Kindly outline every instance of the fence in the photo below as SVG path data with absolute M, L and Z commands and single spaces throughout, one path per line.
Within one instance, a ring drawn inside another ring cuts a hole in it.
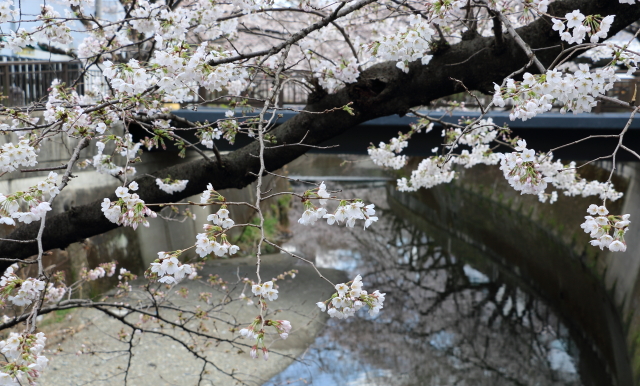
M 308 96 L 311 90 L 306 79 L 310 76 L 308 72 L 299 71 L 289 75 L 282 88 L 278 100 L 278 105 L 306 105 Z M 474 92 L 475 98 L 465 91 L 435 101 L 428 107 L 432 109 L 455 106 L 455 110 L 464 109 L 475 111 L 480 109 L 478 101 L 485 107 L 491 100 L 491 95 L 485 95 L 479 92 Z M 628 102 L 632 99 L 636 87 L 640 86 L 638 76 L 626 77 L 615 83 L 613 89 L 607 92 L 606 95 Z M 248 91 L 248 95 L 253 98 L 260 99 L 267 99 L 274 79 L 263 75 L 257 77 Z M 597 113 L 617 111 L 621 109 L 621 106 L 613 102 L 602 100 L 592 111 Z M 224 92 L 200 92 L 200 100 L 213 100 L 227 94 Z M 560 110 L 561 104 L 554 105 L 554 110 Z M 251 101 L 248 103 L 263 106 L 257 101 Z M 504 109 L 510 109 L 511 105 L 507 105 Z M 640 100 L 639 93 L 636 100 Z
M 306 71 L 295 71 L 287 73 L 288 77 L 283 80 L 283 85 L 279 93 L 277 100 L 278 106 L 289 105 L 306 105 L 310 89 L 308 85 L 307 78 L 309 73 Z M 263 104 L 262 100 L 268 98 L 273 85 L 274 78 L 266 76 L 265 74 L 257 74 L 251 85 L 247 90 L 246 95 L 254 99 L 247 102 L 251 105 L 262 106 Z M 202 89 L 199 95 L 199 101 L 214 101 L 218 98 L 223 97 L 228 94 L 224 91 L 220 92 L 215 91 L 211 92 Z M 195 103 L 195 100 L 190 101 Z M 224 103 L 224 100 L 219 103 Z
M 53 79 L 58 79 L 68 85 L 74 84 L 79 79 L 75 87 L 79 94 L 83 94 L 95 86 L 102 88 L 103 83 L 101 71 L 96 68 L 85 72 L 82 63 L 70 61 L 62 62 L 36 61 L 10 61 L 0 63 L 0 89 L 4 98 L 0 103 L 6 106 L 24 106 L 32 103 L 45 102 Z
M 96 66 L 85 71 L 81 62 L 75 61 L 60 62 L 38 61 L 14 61 L 8 62 L 0 61 L 0 89 L 2 96 L 1 104 L 7 106 L 22 106 L 37 102 L 45 101 L 51 82 L 55 79 L 59 79 L 67 84 L 76 83 L 76 89 L 79 94 L 83 94 L 96 88 L 103 93 L 107 93 L 108 89 L 101 72 Z M 289 74 L 283 85 L 278 97 L 278 105 L 305 105 L 310 91 L 307 80 L 309 73 L 305 71 L 296 71 Z M 607 93 L 608 96 L 616 97 L 624 101 L 630 101 L 639 82 L 637 77 L 626 77 L 615 84 L 614 88 Z M 245 95 L 258 100 L 267 98 L 274 79 L 263 74 L 259 74 L 255 79 Z M 434 101 L 430 108 L 446 107 L 450 101 L 457 103 L 463 103 L 465 108 L 470 110 L 479 109 L 478 101 L 467 93 L 460 93 L 440 100 Z M 226 92 L 207 92 L 202 88 L 198 95 L 188 102 L 214 101 L 218 98 L 226 95 Z M 621 107 L 611 102 L 604 101 L 599 103 L 594 112 L 614 111 Z M 488 103 L 492 97 L 477 93 L 478 98 L 484 106 Z M 250 101 L 250 104 L 262 105 L 257 101 Z M 220 103 L 227 102 L 221 99 Z

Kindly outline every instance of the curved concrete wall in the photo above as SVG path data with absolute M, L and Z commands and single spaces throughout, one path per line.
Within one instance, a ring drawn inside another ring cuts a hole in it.
M 390 188 L 389 201 L 391 207 L 421 225 L 444 245 L 450 245 L 455 254 L 462 258 L 473 259 L 474 254 L 488 255 L 524 284 L 544 298 L 573 330 L 581 352 L 581 368 L 592 372 L 600 363 L 605 363 L 605 372 L 611 374 L 618 385 L 637 385 L 638 373 L 634 360 L 637 356 L 633 344 L 637 328 L 627 322 L 633 313 L 634 293 L 637 289 L 638 259 L 639 249 L 630 244 L 628 253 L 608 254 L 588 245 L 589 238 L 579 226 L 590 203 L 597 203 L 597 198 L 577 198 L 561 197 L 554 205 L 538 203 L 537 197 L 520 195 L 508 187 L 498 168 L 481 167 L 462 171 L 459 178 L 450 184 L 412 194 L 400 193 Z M 608 205 L 612 213 L 628 213 L 638 196 L 634 194 L 637 184 L 627 184 L 624 178 L 617 177 L 617 186 L 625 189 L 627 199 Z M 592 374 L 596 385 L 608 384 L 608 374 Z M 585 173 L 595 176 L 600 172 L 594 169 Z

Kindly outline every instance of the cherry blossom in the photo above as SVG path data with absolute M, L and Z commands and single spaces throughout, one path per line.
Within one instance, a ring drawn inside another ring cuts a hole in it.
M 264 360 L 268 360 L 268 350 L 264 342 L 265 334 L 265 327 L 273 327 L 280 338 L 284 340 L 288 337 L 292 327 L 290 322 L 287 320 L 272 320 L 268 319 L 263 321 L 263 317 L 258 315 L 254 320 L 247 328 L 243 328 L 239 330 L 240 335 L 244 338 L 255 340 L 255 344 L 250 351 L 250 356 L 255 359 L 257 358 L 257 350 L 262 348 Z
M 35 384 L 41 373 L 47 366 L 48 360 L 43 354 L 46 338 L 44 333 L 31 334 L 11 332 L 6 340 L 0 341 L 0 351 L 8 361 L 0 370 L 0 381 L 7 385 L 31 384 Z
M 226 205 L 222 205 L 220 209 L 215 213 L 208 216 L 206 221 L 212 221 L 214 225 L 204 224 L 203 228 L 205 232 L 197 234 L 196 239 L 196 253 L 201 257 L 205 257 L 213 253 L 216 256 L 221 257 L 227 255 L 234 255 L 239 251 L 239 247 L 228 242 L 227 236 L 225 232 L 235 225 L 234 221 L 229 216 L 229 212 Z
M 54 172 L 50 172 L 47 178 L 36 185 L 24 191 L 20 191 L 6 196 L 0 193 L 0 224 L 16 225 L 16 220 L 28 224 L 34 221 L 39 221 L 48 212 L 52 210 L 49 201 L 44 201 L 47 194 L 50 200 L 59 194 L 59 190 L 57 184 L 57 179 L 58 175 Z M 28 211 L 20 211 L 21 207 L 28 207 Z
M 363 285 L 361 276 L 357 275 L 350 285 L 342 283 L 336 285 L 335 288 L 337 292 L 332 295 L 330 299 L 316 304 L 322 312 L 327 312 L 330 317 L 340 319 L 345 319 L 352 316 L 365 305 L 369 307 L 369 316 L 376 316 L 382 308 L 385 298 L 386 293 L 381 293 L 377 290 L 370 294 L 365 290 L 362 289 Z
M 115 191 L 116 200 L 105 198 L 101 206 L 103 215 L 114 224 L 135 228 L 157 216 L 139 196 L 157 198 L 146 183 L 131 182 L 137 165 L 146 155 L 142 150 L 177 148 L 180 157 L 197 153 L 223 175 L 237 166 L 218 147 L 220 139 L 232 144 L 240 137 L 259 143 L 260 153 L 250 153 L 261 170 L 247 170 L 258 182 L 254 202 L 228 202 L 212 185 L 225 186 L 212 179 L 200 196 L 200 203 L 180 202 L 214 211 L 192 245 L 184 250 L 161 251 L 144 276 L 168 288 L 186 278 L 196 279 L 203 260 L 188 260 L 188 255 L 229 257 L 240 250 L 228 240 L 230 229 L 252 226 L 261 232 L 260 243 L 269 242 L 262 223 L 236 224 L 228 208 L 245 204 L 263 221 L 264 175 L 274 171 L 264 154 L 282 146 L 299 146 L 272 129 L 285 109 L 300 112 L 300 106 L 282 106 L 283 84 L 305 89 L 311 109 L 299 117 L 336 113 L 365 117 L 369 90 L 383 98 L 388 89 L 377 89 L 390 78 L 402 82 L 427 65 L 429 75 L 453 66 L 473 66 L 473 56 L 441 67 L 440 55 L 455 44 L 494 34 L 497 39 L 492 49 L 477 51 L 478 56 L 500 54 L 500 40 L 515 41 L 532 62 L 505 79 L 496 78 L 491 102 L 480 108 L 480 117 L 447 124 L 445 116 L 429 118 L 407 106 L 392 112 L 417 116 L 416 122 L 389 140 L 372 144 L 368 151 L 373 164 L 398 171 L 397 189 L 411 191 L 451 182 L 460 170 L 480 165 L 498 165 L 509 185 L 522 194 L 535 194 L 541 202 L 555 203 L 561 193 L 566 196 L 597 196 L 604 205 L 591 205 L 582 229 L 593 237 L 591 244 L 614 252 L 626 250 L 625 236 L 631 215 L 610 215 L 603 202 L 621 198 L 611 182 L 589 181 L 579 176 L 575 162 L 563 163 L 551 153 L 528 148 L 525 139 L 512 138 L 508 126 L 498 127 L 485 113 L 493 107 L 508 108 L 511 120 L 529 120 L 558 107 L 562 113 L 590 112 L 619 79 L 617 69 L 636 72 L 640 56 L 627 45 L 606 41 L 624 15 L 595 15 L 579 9 L 555 13 L 548 0 L 505 2 L 470 2 L 462 0 L 430 0 L 408 4 L 359 1 L 331 3 L 312 0 L 289 4 L 247 0 L 225 2 L 195 1 L 172 4 L 145 0 L 119 4 L 125 12 L 118 21 L 95 14 L 92 0 L 61 0 L 65 13 L 45 2 L 34 16 L 16 8 L 13 0 L 0 1 L 0 23 L 7 23 L 1 45 L 14 50 L 43 43 L 76 56 L 84 71 L 81 79 L 53 79 L 46 97 L 28 106 L 3 107 L 0 129 L 7 139 L 0 149 L 0 173 L 10 173 L 37 165 L 39 151 L 53 143 L 90 145 L 88 159 L 79 161 L 81 145 L 70 159 L 61 184 L 54 172 L 34 186 L 12 193 L 0 194 L 0 224 L 13 225 L 39 221 L 43 231 L 54 199 L 72 178 L 71 169 L 92 165 L 97 172 L 116 177 L 122 184 Z M 0 305 L 23 307 L 34 323 L 43 299 L 49 307 L 72 295 L 75 284 L 66 285 L 62 280 L 46 282 L 42 258 L 45 252 L 41 231 L 38 237 L 38 277 L 18 277 L 17 266 L 9 267 L 0 280 Z M 379 219 L 374 205 L 355 198 L 341 198 L 323 182 L 303 193 L 275 192 L 301 198 L 305 209 L 298 222 L 310 227 L 325 219 L 328 224 L 362 225 L 365 230 Z M 48 361 L 42 354 L 46 338 L 33 330 L 10 334 L 0 347 L 8 362 L 0 370 L 0 384 L 34 384 Z M 292 328 L 288 320 L 267 319 L 269 304 L 280 296 L 277 284 L 284 274 L 267 281 L 245 279 L 241 300 L 251 305 L 247 285 L 256 297 L 260 314 L 239 335 L 252 340 L 250 356 L 268 358 L 265 335 L 287 340 Z M 564 51 L 555 63 L 535 56 L 549 53 L 520 41 L 514 29 L 538 19 L 550 28 L 552 38 L 566 43 L 561 49 L 596 48 L 604 67 L 563 62 L 579 51 Z M 316 306 L 334 318 L 348 318 L 366 305 L 372 317 L 382 309 L 386 294 L 365 292 L 360 275 L 351 282 L 336 285 L 334 295 Z M 442 143 L 412 171 L 406 170 L 411 139 L 433 130 L 433 121 L 443 125 Z M 80 283 L 118 275 L 117 297 L 132 290 L 135 275 L 113 262 L 82 271 Z M 224 106 L 224 116 L 213 122 L 192 122 L 173 113 L 174 104 L 193 110 L 215 104 Z M 165 179 L 155 178 L 157 188 L 181 201 L 188 184 L 203 182 L 175 179 L 161 171 Z M 211 275 L 207 282 L 226 291 L 226 281 Z M 167 299 L 172 291 L 149 290 L 153 299 Z M 106 83 L 92 84 L 87 75 L 95 70 Z M 213 295 L 202 292 L 200 300 L 210 303 Z M 637 5 L 636 0 L 618 0 L 620 4 Z M 502 40 L 495 32 L 500 25 L 504 26 Z M 81 38 L 74 50 L 72 33 Z M 462 88 L 479 86 L 457 81 Z
M 188 180 L 172 180 L 170 177 L 163 180 L 157 178 L 155 182 L 161 190 L 167 193 L 172 194 L 176 192 L 180 192 L 185 189 L 188 182 Z
M 589 233 L 591 238 L 594 238 L 590 242 L 591 245 L 600 247 L 601 250 L 608 247 L 611 252 L 625 252 L 627 247 L 624 238 L 624 236 L 628 229 L 630 215 L 626 214 L 619 216 L 609 215 L 609 212 L 604 205 L 600 206 L 593 204 L 586 210 L 590 215 L 585 217 L 585 221 L 581 226 L 585 233 Z
M 0 2 L 0 23 L 4 23 L 10 20 L 19 16 L 20 10 L 17 8 L 13 8 L 13 1 L 9 0 L 10 1 Z
M 116 224 L 126 226 L 130 226 L 135 230 L 139 224 L 149 228 L 147 217 L 155 218 L 157 216 L 155 212 L 148 208 L 136 193 L 130 193 L 129 190 L 135 191 L 139 188 L 137 184 L 134 180 L 128 187 L 120 186 L 116 190 L 117 201 L 112 202 L 106 197 L 102 203 L 102 211 L 107 219 Z
M 278 299 L 278 290 L 274 288 L 274 284 L 273 281 L 268 281 L 261 284 L 256 284 L 252 285 L 252 291 L 255 296 L 261 296 L 271 301 Z
M 15 264 L 6 269 L 0 281 L 0 306 L 5 307 L 7 300 L 17 306 L 27 306 L 39 298 L 40 294 L 45 288 L 45 282 L 34 278 L 28 278 L 25 280 L 20 279 L 15 273 L 19 267 Z
M 186 277 L 191 279 L 195 276 L 191 275 L 195 272 L 192 266 L 193 265 L 181 263 L 178 258 L 183 251 L 176 251 L 173 253 L 162 252 L 158 252 L 158 259 L 151 263 L 150 268 L 145 273 L 145 277 L 155 278 L 158 282 L 166 284 L 175 284 L 180 282 Z

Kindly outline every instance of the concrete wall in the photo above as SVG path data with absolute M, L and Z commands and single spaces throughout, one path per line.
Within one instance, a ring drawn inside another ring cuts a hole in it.
M 538 203 L 537 197 L 519 194 L 508 187 L 498 168 L 477 167 L 463 171 L 453 183 L 411 194 L 400 193 L 391 189 L 389 199 L 391 209 L 419 224 L 441 244 L 452 246 L 454 255 L 471 260 L 475 254 L 489 256 L 524 285 L 541 296 L 574 332 L 572 336 L 580 347 L 582 365 L 589 369 L 605 364 L 605 371 L 616 379 L 618 385 L 638 384 L 637 351 L 634 346 L 638 328 L 628 323 L 629 317 L 634 314 L 637 286 L 639 250 L 630 244 L 628 253 L 608 254 L 588 245 L 589 238 L 580 227 L 589 204 L 598 202 L 598 198 L 562 197 L 554 205 Z M 629 213 L 637 199 L 637 184 L 631 183 L 623 176 L 616 176 L 616 186 L 626 192 L 625 199 L 607 205 L 612 213 Z M 586 177 L 593 178 L 602 172 L 594 168 L 583 172 Z M 607 374 L 599 374 L 595 384 L 607 384 Z
M 141 274 L 157 256 L 157 251 L 167 251 L 187 248 L 195 243 L 197 233 L 202 232 L 202 227 L 210 213 L 217 211 L 217 207 L 194 207 L 190 210 L 196 214 L 196 220 L 187 219 L 182 222 L 165 220 L 160 218 L 150 219 L 150 228 L 140 227 L 136 230 L 129 228 L 119 228 L 104 234 L 87 239 L 83 242 L 74 244 L 64 250 L 54 250 L 51 255 L 45 257 L 45 264 L 56 266 L 55 270 L 65 270 L 69 283 L 78 278 L 83 267 L 91 269 L 102 263 L 117 260 L 120 266 Z M 93 167 L 82 170 L 74 169 L 74 177 L 70 183 L 54 201 L 53 212 L 59 213 L 73 206 L 87 204 L 99 198 L 111 195 L 120 183 L 114 176 L 96 173 Z M 56 143 L 44 143 L 38 157 L 38 168 L 56 166 L 66 163 L 78 140 L 66 138 Z M 200 156 L 196 153 L 189 152 L 185 159 L 179 158 L 176 152 L 145 152 L 142 158 L 143 162 L 136 164 L 137 175 L 151 174 L 155 171 L 176 163 L 186 162 Z M 17 171 L 6 175 L 0 181 L 0 193 L 9 194 L 34 186 L 50 172 L 21 173 Z M 243 189 L 232 189 L 219 192 L 231 201 L 244 201 L 255 202 L 255 185 L 251 185 Z M 235 223 L 248 223 L 255 216 L 252 209 L 241 206 L 233 206 L 228 209 Z M 92 294 L 97 294 L 117 283 L 115 279 L 109 280 L 105 279 L 91 284 L 92 288 L 84 289 Z M 264 187 L 269 188 L 276 184 L 278 189 L 287 189 L 288 184 L 268 176 L 264 179 Z M 95 140 L 91 145 L 82 151 L 80 160 L 91 158 L 96 153 Z M 0 144 L 16 140 L 17 136 L 13 134 L 0 137 Z M 0 226 L 0 237 L 11 232 L 15 228 L 7 226 Z M 241 229 L 234 229 L 229 232 L 230 241 L 240 236 Z M 199 196 L 194 196 L 186 200 L 199 202 Z M 264 208 L 269 208 L 269 203 L 265 203 Z

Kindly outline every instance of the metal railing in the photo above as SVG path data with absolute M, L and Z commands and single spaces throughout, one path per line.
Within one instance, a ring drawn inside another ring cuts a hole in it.
M 296 71 L 288 73 L 288 77 L 283 80 L 283 85 L 279 93 L 277 100 L 278 106 L 289 105 L 306 105 L 308 96 L 310 92 L 307 79 L 309 75 L 308 71 Z M 274 78 L 259 73 L 254 79 L 250 87 L 242 94 L 254 99 L 247 102 L 251 105 L 262 106 L 263 104 L 262 100 L 268 98 L 273 85 Z M 229 94 L 224 90 L 219 92 L 215 91 L 211 92 L 203 89 L 200 90 L 198 101 L 212 101 Z M 218 103 L 225 103 L 226 101 L 222 100 Z M 195 99 L 189 102 L 196 102 Z
M 99 68 L 93 67 L 85 71 L 82 63 L 78 61 L 57 62 L 43 61 L 0 61 L 0 90 L 2 97 L 0 104 L 7 106 L 23 106 L 36 102 L 45 102 L 49 87 L 54 79 L 58 79 L 68 85 L 75 83 L 80 78 L 76 85 L 76 91 L 82 95 L 97 88 L 99 92 L 108 93 L 108 88 L 106 82 Z M 279 94 L 278 105 L 305 105 L 311 89 L 308 85 L 309 72 L 304 71 L 289 73 Z M 615 97 L 625 101 L 630 101 L 639 82 L 638 77 L 623 79 L 615 84 L 613 89 L 607 92 L 608 96 Z M 267 99 L 273 83 L 273 78 L 260 74 L 254 80 L 251 87 L 242 94 L 257 99 Z M 479 109 L 478 101 L 467 93 L 461 93 L 433 102 L 430 108 L 447 107 L 450 100 L 461 104 L 468 109 Z M 204 101 L 213 101 L 228 94 L 225 90 L 218 92 L 209 92 L 201 89 L 198 96 L 192 99 L 185 104 Z M 621 107 L 611 102 L 604 101 L 599 103 L 594 112 L 614 111 Z M 478 98 L 483 105 L 489 102 L 492 97 L 478 93 Z M 248 103 L 262 105 L 257 100 Z M 220 103 L 227 102 L 220 99 Z
M 96 68 L 85 72 L 82 62 L 67 61 L 63 62 L 37 61 L 2 61 L 0 65 L 0 90 L 2 94 L 1 104 L 10 107 L 27 105 L 36 102 L 45 102 L 53 80 L 58 79 L 68 85 L 73 84 L 80 78 L 75 87 L 79 94 L 83 94 L 95 86 L 103 88 L 103 77 L 101 71 Z
M 311 90 L 307 85 L 308 72 L 297 72 L 285 82 L 278 99 L 278 105 L 306 105 L 308 96 Z M 479 92 L 475 92 L 477 99 L 465 91 L 451 96 L 434 101 L 429 108 L 445 108 L 451 106 L 451 101 L 456 106 L 472 110 L 480 110 L 479 101 L 484 107 L 491 101 L 492 96 L 483 94 Z M 614 84 L 613 88 L 605 94 L 610 97 L 614 97 L 626 102 L 630 101 L 633 97 L 635 88 L 640 86 L 639 72 L 634 78 L 624 78 Z M 253 85 L 248 91 L 248 96 L 260 99 L 267 98 L 274 79 L 263 75 L 254 80 Z M 617 111 L 621 109 L 621 105 L 608 101 L 600 101 L 592 111 L 597 113 Z M 226 92 L 201 93 L 201 99 L 212 100 L 220 96 L 226 95 Z M 561 104 L 554 105 L 554 110 L 560 110 Z M 512 106 L 505 106 L 509 110 Z M 640 100 L 640 94 L 636 97 Z

